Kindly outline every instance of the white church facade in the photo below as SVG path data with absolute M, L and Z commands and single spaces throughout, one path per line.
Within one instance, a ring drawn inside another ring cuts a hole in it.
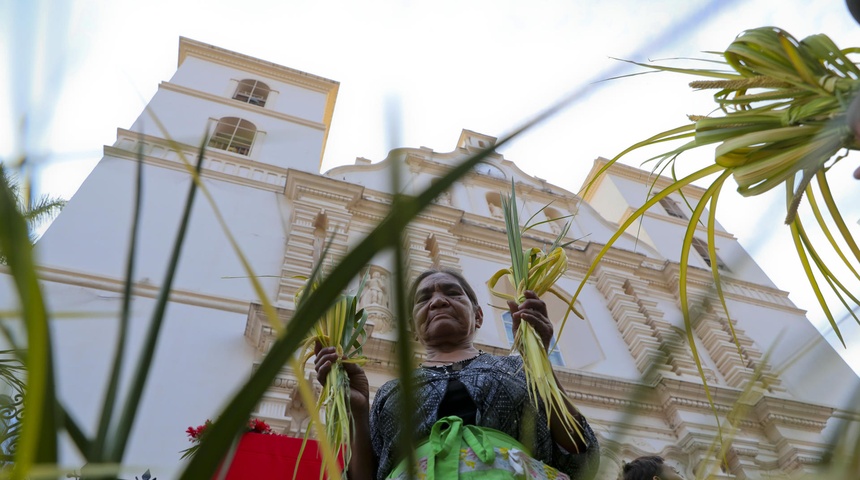
M 388 213 L 393 195 L 390 168 L 399 161 L 402 193 L 417 194 L 471 153 L 494 145 L 496 138 L 467 130 L 440 151 L 428 148 L 398 148 L 379 161 L 358 158 L 354 164 L 319 172 L 339 83 L 182 37 L 176 75 L 162 83 L 147 108 L 129 129 L 118 129 L 116 143 L 105 147 L 103 158 L 36 246 L 42 284 L 51 311 L 71 314 L 53 324 L 59 396 L 82 424 L 93 430 L 113 354 L 132 219 L 134 182 L 138 155 L 143 157 L 143 202 L 127 358 L 135 359 L 155 303 L 190 181 L 183 159 L 194 160 L 205 133 L 210 135 L 201 173 L 218 213 L 202 194 L 196 201 L 150 377 L 125 462 L 167 480 L 182 469 L 179 451 L 188 447 L 184 428 L 214 417 L 268 351 L 275 334 L 261 311 L 260 301 L 218 220 L 220 215 L 285 323 L 290 322 L 300 275 L 309 275 L 322 239 L 331 239 L 329 254 L 335 263 Z M 602 449 L 600 479 L 615 479 L 623 461 L 642 455 L 661 455 L 689 479 L 702 463 L 712 463 L 718 429 L 684 331 L 679 298 L 679 253 L 689 209 L 679 196 L 650 211 L 636 232 L 623 236 L 600 262 L 577 302 L 585 320 L 571 319 L 561 334 L 553 359 L 559 379 L 596 430 Z M 754 479 L 812 471 L 840 422 L 860 420 L 847 406 L 859 379 L 798 309 L 755 263 L 730 232 L 718 228 L 716 242 L 725 293 L 741 349 L 732 340 L 728 320 L 715 294 L 707 258 L 691 253 L 688 287 L 697 315 L 693 333 L 723 430 L 733 432 L 727 460 L 715 478 Z M 515 184 L 527 218 L 549 203 L 539 217 L 556 218 L 573 214 L 568 271 L 557 286 L 573 294 L 594 257 L 628 215 L 641 204 L 653 179 L 648 172 L 615 164 L 583 198 L 524 172 L 512 161 L 494 152 L 441 196 L 407 228 L 404 245 L 410 277 L 430 267 L 459 269 L 476 289 L 481 305 L 497 304 L 484 283 L 509 261 L 499 196 Z M 362 301 L 373 327 L 365 348 L 372 393 L 395 374 L 394 314 L 389 301 L 393 278 L 393 255 L 385 253 L 366 267 L 374 283 Z M 296 373 L 285 367 L 253 414 L 283 433 L 303 435 L 309 419 L 296 390 Z M 502 310 L 484 306 L 485 320 L 476 342 L 487 352 L 505 354 L 511 345 L 510 325 Z M 536 246 L 551 242 L 560 225 L 550 221 L 530 232 L 525 240 Z M 15 309 L 9 277 L 0 269 L 0 309 Z M 73 446 L 64 446 L 64 464 L 72 467 L 78 460 Z M 693 186 L 683 191 L 692 202 L 704 193 Z M 560 321 L 561 303 L 548 299 L 550 311 Z M 763 380 L 740 399 L 758 370 Z M 704 229 L 699 231 L 696 248 L 706 250 Z M 598 158 L 586 183 L 606 161 Z M 655 189 L 666 187 L 669 179 L 659 178 Z

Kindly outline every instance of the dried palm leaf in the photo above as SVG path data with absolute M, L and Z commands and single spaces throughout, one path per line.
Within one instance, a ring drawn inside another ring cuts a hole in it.
M 526 221 L 526 226 L 521 230 L 517 211 L 515 187 L 512 182 L 511 195 L 502 195 L 502 204 L 512 264 L 510 268 L 499 270 L 487 283 L 492 294 L 500 298 L 521 303 L 525 301 L 525 291 L 530 290 L 539 296 L 551 291 L 569 306 L 562 324 L 562 330 L 571 310 L 581 317 L 574 309 L 572 300 L 552 287 L 567 269 L 567 259 L 562 242 L 570 228 L 569 221 L 546 252 L 536 247 L 524 252 L 522 244 L 522 233 L 537 225 Z M 554 375 L 547 351 L 540 337 L 531 325 L 521 321 L 515 335 L 512 349 L 521 355 L 530 397 L 537 407 L 542 399 L 548 423 L 553 413 L 557 414 L 568 433 L 573 432 L 585 443 L 581 426 L 569 409 L 564 394 Z M 507 278 L 515 293 L 511 295 L 495 288 L 501 278 Z M 571 440 L 576 442 L 571 434 Z

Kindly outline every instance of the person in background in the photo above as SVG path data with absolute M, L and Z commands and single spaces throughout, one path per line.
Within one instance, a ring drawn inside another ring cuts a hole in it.
M 664 459 L 659 456 L 641 456 L 628 463 L 625 463 L 622 469 L 622 475 L 621 480 L 685 480 L 674 467 L 664 463 Z

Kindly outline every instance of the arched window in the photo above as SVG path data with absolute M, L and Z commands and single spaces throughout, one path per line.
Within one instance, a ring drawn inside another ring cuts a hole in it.
M 663 197 L 659 202 L 664 208 L 668 215 L 681 219 L 688 219 L 684 212 L 680 205 L 674 200 L 668 197 Z
M 559 348 L 553 348 L 556 344 L 556 337 L 554 332 L 550 343 L 552 350 L 548 353 L 548 357 L 552 365 L 563 367 L 565 363 Z M 510 312 L 504 312 L 502 316 L 507 338 L 510 344 L 513 345 L 514 341 L 513 322 L 512 317 Z
M 501 201 L 501 195 L 497 192 L 487 192 L 485 197 L 490 213 L 492 217 L 500 218 L 504 218 L 504 214 Z
M 712 266 L 711 258 L 709 254 L 708 243 L 696 237 L 692 238 L 692 246 L 698 253 L 709 267 Z M 716 260 L 718 270 L 722 270 L 727 272 L 731 271 L 722 259 L 717 255 Z
M 262 107 L 265 106 L 266 101 L 271 90 L 266 84 L 257 80 L 245 79 L 239 82 L 238 86 L 233 98 L 237 100 Z
M 547 224 L 553 234 L 557 236 L 561 234 L 565 226 L 569 220 L 570 215 L 563 214 L 558 210 L 551 207 L 546 207 L 544 210 L 544 215 L 548 221 Z
M 209 147 L 223 150 L 248 156 L 257 130 L 255 125 L 249 121 L 234 117 L 225 117 L 220 119 L 209 141 Z

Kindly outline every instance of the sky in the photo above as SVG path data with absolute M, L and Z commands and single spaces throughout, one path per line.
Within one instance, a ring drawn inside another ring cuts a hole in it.
M 441 152 L 452 151 L 463 128 L 500 138 L 562 98 L 574 98 L 561 112 L 498 151 L 527 172 L 576 193 L 596 157 L 612 157 L 630 145 L 659 132 L 686 123 L 686 114 L 707 114 L 713 109 L 710 93 L 690 90 L 687 77 L 666 73 L 610 78 L 645 71 L 617 59 L 645 62 L 658 59 L 707 56 L 702 52 L 724 50 L 743 29 L 776 25 L 799 38 L 824 32 L 842 48 L 860 46 L 860 25 L 851 18 L 843 0 L 652 0 L 578 1 L 574 0 L 294 1 L 192 1 L 172 0 L 126 1 L 0 0 L 0 65 L 8 65 L 0 75 L 0 158 L 14 162 L 25 152 L 39 192 L 70 198 L 116 137 L 116 128 L 129 128 L 162 81 L 168 81 L 176 69 L 180 35 L 341 82 L 321 171 L 353 162 L 357 156 L 380 162 L 391 148 L 425 146 Z M 741 198 L 728 187 L 721 198 L 717 220 L 735 235 L 777 285 L 820 326 L 826 324 L 794 255 L 779 191 L 759 198 Z M 829 173 L 840 207 L 859 239 L 860 202 L 850 201 L 860 182 L 849 179 L 860 155 L 852 154 Z M 850 348 L 837 348 L 860 373 L 860 335 L 850 319 L 843 323 Z M 712 159 L 712 152 L 704 151 L 684 156 L 684 165 L 700 165 Z M 625 156 L 623 163 L 641 167 L 646 155 Z M 396 123 L 390 112 L 396 106 Z

